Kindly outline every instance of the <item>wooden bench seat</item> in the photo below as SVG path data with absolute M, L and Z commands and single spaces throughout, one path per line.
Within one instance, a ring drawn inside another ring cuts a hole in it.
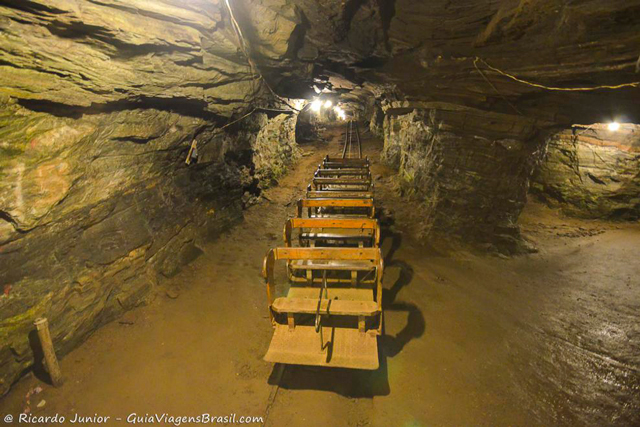
M 369 218 L 292 218 L 286 221 L 283 232 L 283 239 L 286 247 L 292 247 L 292 238 L 294 230 L 299 230 L 299 238 L 301 246 L 304 241 L 330 240 L 338 240 L 346 242 L 350 241 L 367 243 L 371 246 L 378 247 L 380 240 L 380 229 L 377 220 Z
M 336 299 L 354 301 L 374 301 L 374 293 L 372 287 L 360 287 L 342 286 L 338 287 L 330 286 L 326 289 L 328 299 Z M 305 298 L 318 299 L 319 291 L 319 287 L 313 287 L 297 285 L 292 285 L 287 292 L 287 297 L 292 298 Z
M 342 198 L 306 198 L 298 200 L 296 213 L 298 218 L 302 218 L 303 209 L 307 209 L 307 213 L 308 217 L 317 217 L 320 213 L 320 209 L 324 209 L 337 210 L 341 212 L 350 211 L 349 216 L 361 214 L 370 218 L 375 217 L 375 209 L 373 199 L 369 198 L 352 198 L 348 199 Z M 328 216 L 337 216 L 332 213 Z
M 354 301 L 334 299 L 322 299 L 320 302 L 320 310 L 321 314 L 357 316 L 373 316 L 379 312 L 377 304 L 373 300 L 369 301 Z M 288 297 L 276 298 L 272 306 L 273 310 L 278 313 L 288 313 L 315 314 L 318 309 L 318 297 L 314 298 L 290 298 Z
M 291 270 L 319 270 L 342 271 L 370 271 L 376 268 L 376 264 L 374 262 L 367 260 L 294 260 L 289 263 Z
M 310 341 L 316 329 L 309 329 L 304 325 L 295 325 L 301 315 L 307 316 L 316 313 L 315 319 L 316 325 L 324 331 L 326 325 L 332 323 L 331 314 L 338 314 L 357 318 L 357 329 L 347 327 L 331 328 L 336 350 L 348 352 L 348 359 L 353 359 L 352 345 L 367 346 L 366 336 L 373 337 L 382 333 L 382 292 L 383 260 L 380 248 L 325 248 L 279 247 L 270 250 L 265 257 L 263 265 L 263 276 L 266 282 L 269 317 L 276 331 L 269 351 L 271 360 L 291 359 L 291 352 L 308 351 Z M 285 261 L 290 286 L 287 298 L 276 298 L 275 265 L 277 261 Z M 351 295 L 350 299 L 340 298 L 335 288 L 363 289 L 354 291 L 360 295 Z M 363 218 L 357 220 L 361 225 L 378 223 L 371 219 Z M 295 219 L 291 220 L 333 223 L 334 220 Z M 338 331 L 344 335 L 345 340 L 338 343 Z M 317 312 L 319 300 L 321 307 L 325 312 Z M 322 272 L 321 277 L 314 277 L 318 271 Z M 282 325 L 284 315 L 287 323 Z M 307 359 L 305 355 L 300 364 Z M 299 283 L 306 282 L 306 287 Z M 296 278 L 294 272 L 301 276 Z

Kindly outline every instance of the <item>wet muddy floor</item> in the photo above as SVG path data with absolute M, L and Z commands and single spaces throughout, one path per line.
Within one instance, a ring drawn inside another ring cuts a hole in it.
M 640 225 L 571 220 L 531 201 L 520 219 L 523 233 L 538 249 L 538 253 L 510 258 L 459 250 L 438 251 L 415 238 L 412 229 L 420 209 L 399 198 L 393 189 L 393 172 L 379 163 L 380 141 L 365 139 L 364 151 L 373 161 L 377 200 L 386 219 L 382 245 L 385 257 L 385 334 L 379 340 L 381 368 L 374 372 L 273 365 L 263 361 L 272 331 L 267 315 L 265 286 L 261 276 L 262 259 L 269 248 L 282 244 L 282 228 L 324 154 L 339 152 L 339 130 L 327 133 L 330 142 L 304 145 L 305 156 L 278 186 L 266 191 L 264 198 L 245 212 L 245 221 L 203 249 L 205 253 L 162 287 L 153 303 L 137 309 L 101 329 L 60 362 L 67 384 L 56 390 L 32 375 L 23 378 L 0 403 L 0 414 L 23 412 L 26 393 L 40 385 L 44 390 L 29 400 L 33 415 L 101 415 L 111 417 L 108 425 L 125 425 L 129 414 L 188 416 L 202 414 L 265 417 L 266 426 L 308 426 L 565 425 L 640 425 Z

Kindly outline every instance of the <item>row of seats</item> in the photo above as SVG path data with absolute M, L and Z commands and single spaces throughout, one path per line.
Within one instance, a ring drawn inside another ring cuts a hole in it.
M 382 331 L 382 291 L 383 261 L 380 249 L 380 228 L 375 216 L 374 190 L 368 158 L 334 158 L 327 156 L 318 167 L 307 189 L 306 196 L 298 201 L 294 218 L 286 221 L 283 234 L 284 247 L 272 248 L 264 259 L 263 274 L 266 282 L 269 314 L 275 332 L 265 359 L 269 362 L 365 369 L 378 369 L 377 337 Z M 277 263 L 282 263 L 285 286 L 276 287 Z

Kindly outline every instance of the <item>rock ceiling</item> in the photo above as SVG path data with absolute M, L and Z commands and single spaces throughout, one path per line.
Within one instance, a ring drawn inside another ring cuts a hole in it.
M 253 51 L 269 79 L 283 92 L 300 97 L 313 79 L 323 81 L 331 87 L 336 73 L 353 82 L 360 96 L 386 94 L 387 98 L 420 102 L 443 102 L 511 114 L 532 116 L 543 121 L 562 124 L 604 121 L 614 118 L 638 122 L 640 113 L 637 102 L 638 85 L 626 85 L 640 81 L 640 1 L 618 0 L 565 1 L 557 0 L 438 0 L 418 2 L 409 0 L 327 1 L 244 0 L 232 2 L 248 31 Z M 618 89 L 570 91 L 545 89 L 517 81 L 511 77 L 553 88 L 590 88 L 624 85 Z M 280 30 L 288 25 L 289 38 L 277 51 L 260 48 L 272 44 L 275 36 L 282 43 Z M 282 62 L 289 64 L 283 74 Z M 492 67 L 512 76 L 501 74 Z
M 76 107 L 103 106 L 119 102 L 171 100 L 175 108 L 202 109 L 225 116 L 243 109 L 256 96 L 257 86 L 230 21 L 227 3 L 236 17 L 248 51 L 262 76 L 280 96 L 309 98 L 315 94 L 313 87 L 328 89 L 355 101 L 374 96 L 404 102 L 390 107 L 410 107 L 427 102 L 461 105 L 495 112 L 531 116 L 545 123 L 565 124 L 604 121 L 614 117 L 631 122 L 639 122 L 638 87 L 629 84 L 640 81 L 640 0 L 436 0 L 428 1 L 394 0 L 190 0 L 186 1 L 168 0 L 9 0 L 2 7 L 2 93 L 24 100 L 34 99 Z M 543 89 L 521 81 L 557 88 L 590 88 L 624 85 L 617 89 L 573 91 Z

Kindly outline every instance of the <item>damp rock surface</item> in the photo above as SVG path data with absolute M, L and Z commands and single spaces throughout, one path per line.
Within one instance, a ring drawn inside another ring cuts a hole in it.
M 220 2 L 195 0 L 187 8 L 179 1 L 160 2 L 144 0 L 126 2 L 115 0 L 101 1 L 55 0 L 51 1 L 11 1 L 0 7 L 1 21 L 0 80 L 3 94 L 18 98 L 28 105 L 65 111 L 92 107 L 113 108 L 136 99 L 168 108 L 204 109 L 218 114 L 229 115 L 251 99 L 252 76 L 246 60 L 238 50 L 234 32 L 224 24 Z
M 161 110 L 137 109 L 87 116 L 80 119 L 59 118 L 45 113 L 25 111 L 22 106 L 5 104 L 5 110 L 21 116 L 21 127 L 14 123 L 4 130 L 5 141 L 14 151 L 10 157 L 5 156 L 0 187 L 2 214 L 0 230 L 0 282 L 12 287 L 1 297 L 0 338 L 4 344 L 0 351 L 2 387 L 5 391 L 16 376 L 33 362 L 29 337 L 34 317 L 48 316 L 57 350 L 62 356 L 89 335 L 96 328 L 149 298 L 158 280 L 171 276 L 197 254 L 199 245 L 241 219 L 242 174 L 237 166 L 222 157 L 208 163 L 184 164 L 193 133 L 205 127 L 204 120 Z M 208 142 L 201 133 L 202 142 L 216 143 L 215 138 Z
M 572 131 L 564 131 L 549 138 L 545 159 L 533 179 L 532 190 L 537 196 L 554 206 L 560 207 L 566 214 L 587 218 L 604 218 L 634 220 L 640 218 L 640 131 L 636 125 L 625 125 L 617 132 L 610 131 L 602 124 L 590 129 L 577 128 Z

